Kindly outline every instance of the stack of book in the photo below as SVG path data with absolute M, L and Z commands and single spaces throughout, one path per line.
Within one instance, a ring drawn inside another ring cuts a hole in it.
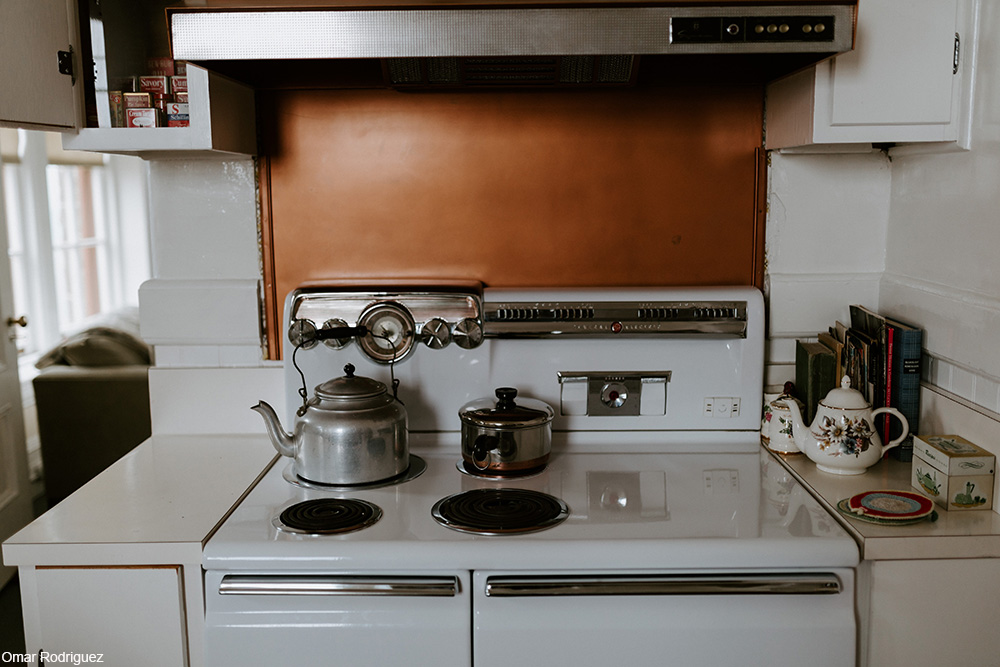
M 900 446 L 890 450 L 890 455 L 902 461 L 912 460 L 912 435 L 919 432 L 919 405 L 921 366 L 922 330 L 858 305 L 851 305 L 850 310 L 850 327 L 838 322 L 826 332 L 818 334 L 818 342 L 797 341 L 796 376 L 797 396 L 806 406 L 805 420 L 811 424 L 817 403 L 831 389 L 839 385 L 844 374 L 851 379 L 851 387 L 860 391 L 873 408 L 894 407 L 905 416 L 909 425 L 910 435 Z M 885 445 L 901 435 L 901 423 L 887 414 L 877 415 L 875 426 Z

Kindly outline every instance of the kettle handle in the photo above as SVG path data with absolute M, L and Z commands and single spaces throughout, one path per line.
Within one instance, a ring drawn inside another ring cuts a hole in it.
M 895 408 L 887 407 L 883 407 L 877 409 L 872 412 L 872 422 L 875 423 L 875 416 L 887 413 L 898 418 L 901 421 L 903 429 L 900 436 L 884 446 L 882 451 L 884 452 L 900 444 L 909 434 L 909 425 L 906 417 Z

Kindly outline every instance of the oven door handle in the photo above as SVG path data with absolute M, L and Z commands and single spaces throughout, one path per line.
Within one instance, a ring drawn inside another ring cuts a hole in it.
M 766 574 L 705 575 L 573 576 L 535 576 L 529 577 L 507 576 L 492 576 L 487 578 L 485 593 L 487 597 L 516 597 L 670 595 L 752 595 L 787 594 L 803 595 L 820 594 L 836 594 L 841 592 L 841 580 L 833 573 L 790 574 L 772 573 Z
M 405 577 L 387 576 L 383 577 L 304 575 L 225 575 L 219 586 L 219 595 L 274 595 L 297 596 L 394 596 L 417 597 L 455 597 L 460 589 L 458 578 L 446 576 L 436 577 Z

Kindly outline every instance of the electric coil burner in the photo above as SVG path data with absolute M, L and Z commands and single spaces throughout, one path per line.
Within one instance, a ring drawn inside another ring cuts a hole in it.
M 321 498 L 297 503 L 286 508 L 274 521 L 274 525 L 280 529 L 292 532 L 320 535 L 341 534 L 363 529 L 377 522 L 382 517 L 382 509 L 371 503 L 355 499 Z
M 432 516 L 443 525 L 456 531 L 486 535 L 496 535 L 534 532 L 551 527 L 565 520 L 569 513 L 566 504 L 551 495 L 526 489 L 507 488 L 491 489 L 486 488 L 468 491 L 447 497 L 437 502 L 432 509 Z

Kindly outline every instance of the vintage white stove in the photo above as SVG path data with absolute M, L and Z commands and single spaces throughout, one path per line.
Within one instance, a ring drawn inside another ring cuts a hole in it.
M 279 458 L 205 546 L 208 665 L 302 664 L 470 666 L 549 665 L 853 665 L 855 661 L 854 567 L 858 561 L 857 545 L 760 447 L 758 438 L 763 384 L 764 312 L 761 294 L 752 288 L 499 290 L 439 284 L 431 288 L 313 287 L 292 293 L 285 305 L 289 331 L 285 352 L 290 413 L 300 404 L 298 364 L 309 388 L 340 374 L 349 361 L 360 375 L 398 384 L 409 418 L 412 472 L 397 483 L 366 488 L 321 488 L 296 478 L 289 458 Z M 469 474 L 462 464 L 459 408 L 504 386 L 554 408 L 552 456 L 545 468 L 523 477 L 490 478 Z M 478 514 L 457 529 L 440 516 L 442 500 L 457 498 L 501 516 L 500 525 L 477 532 Z M 313 331 L 358 324 L 385 337 L 315 341 Z M 358 526 L 315 527 L 310 520 L 357 515 Z M 538 512 L 545 527 L 531 524 Z

